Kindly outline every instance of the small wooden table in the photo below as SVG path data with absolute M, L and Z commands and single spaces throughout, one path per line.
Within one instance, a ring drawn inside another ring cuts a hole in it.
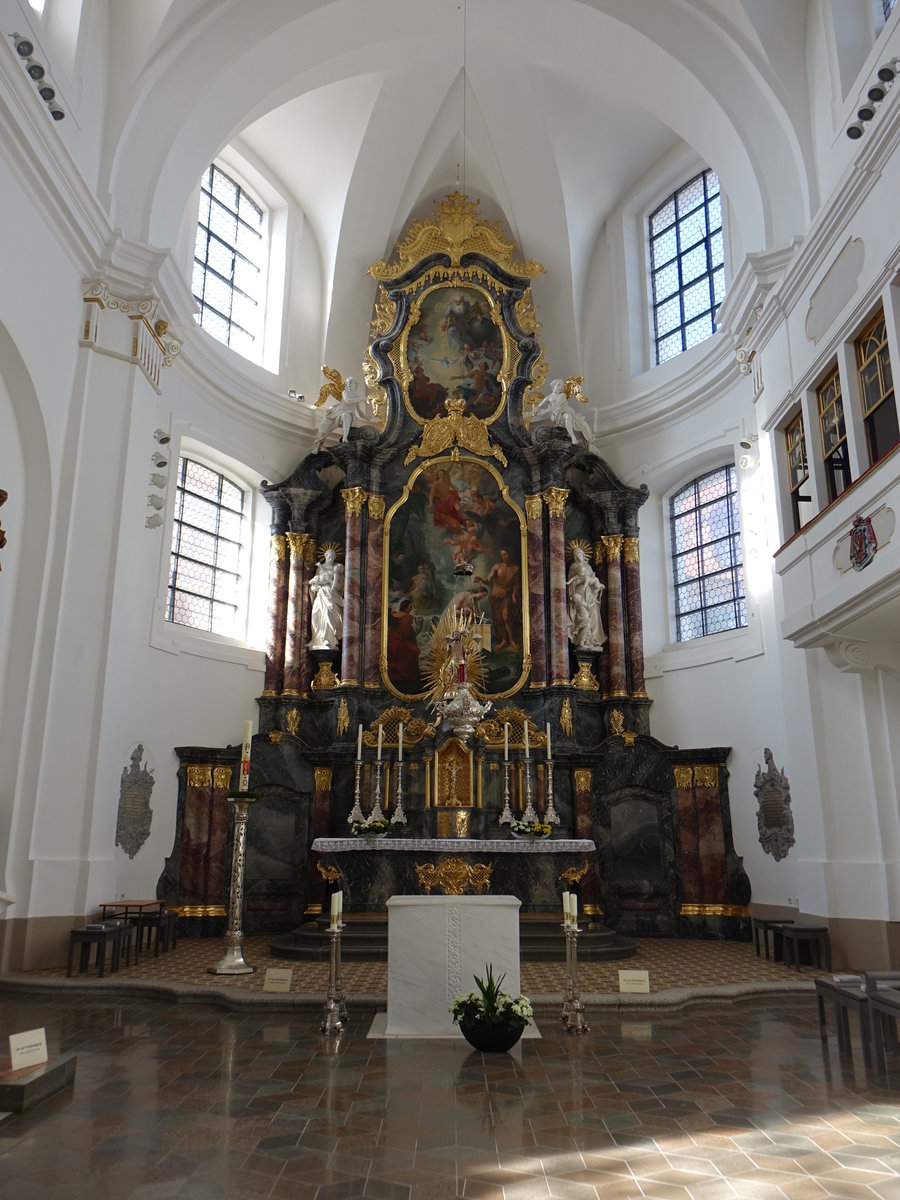
M 805 943 L 809 946 L 811 963 L 814 954 L 816 968 L 832 970 L 832 960 L 829 931 L 827 926 L 820 926 L 785 924 L 782 929 L 783 951 L 783 960 L 786 967 L 791 965 L 798 971 L 800 966 L 800 946 Z
M 107 919 L 107 909 L 111 918 L 134 922 L 136 929 L 134 948 L 136 962 L 143 945 L 144 930 L 148 930 L 147 949 L 150 949 L 153 930 L 156 929 L 156 951 L 157 957 L 159 952 L 159 935 L 165 901 L 157 899 L 147 899 L 141 900 L 123 899 L 118 901 L 101 903 L 100 907 L 104 920 Z M 168 949 L 168 936 L 166 936 L 166 949 Z
M 123 899 L 118 901 L 102 903 L 99 905 L 104 921 L 107 917 L 107 910 L 112 910 L 112 915 L 126 919 L 142 916 L 146 912 L 161 911 L 164 906 L 165 902 L 159 899 L 145 900 L 137 900 Z

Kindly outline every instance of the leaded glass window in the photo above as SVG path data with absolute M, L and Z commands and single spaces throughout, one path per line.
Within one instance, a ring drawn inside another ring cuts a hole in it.
M 679 188 L 650 215 L 649 228 L 655 347 L 657 365 L 702 342 L 715 332 L 715 313 L 726 295 L 722 206 L 718 176 L 711 170 L 706 170 Z
M 802 486 L 808 482 L 808 462 L 802 413 L 798 414 L 787 426 L 785 432 L 787 451 L 789 486 L 791 499 L 794 533 L 798 532 L 804 523 L 804 519 L 811 504 L 811 496 L 802 494 Z
M 829 502 L 838 498 L 852 481 L 842 400 L 839 370 L 836 365 L 816 390 L 818 405 L 822 448 Z
M 225 636 L 234 636 L 239 606 L 244 492 L 237 484 L 210 468 L 188 458 L 179 459 L 166 617 L 169 621 Z
M 855 345 L 861 398 L 870 465 L 879 461 L 900 439 L 884 313 L 880 312 L 857 339 Z
M 193 294 L 200 306 L 199 323 L 215 338 L 247 357 L 259 358 L 255 345 L 261 330 L 265 244 L 263 234 L 264 211 L 242 186 L 215 165 L 211 165 L 203 177 L 196 235 L 192 283 Z
M 676 640 L 680 642 L 746 626 L 747 618 L 741 533 L 735 467 L 728 465 L 697 478 L 674 494 L 670 501 L 670 521 L 675 600 Z

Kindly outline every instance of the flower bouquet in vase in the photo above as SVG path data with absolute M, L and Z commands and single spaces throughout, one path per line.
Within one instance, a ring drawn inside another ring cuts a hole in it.
M 473 976 L 477 987 L 469 993 L 457 995 L 450 1007 L 453 1022 L 458 1023 L 465 1038 L 475 1049 L 492 1052 L 505 1052 L 518 1042 L 533 1013 L 529 999 L 521 994 L 514 998 L 502 989 L 505 973 L 498 979 L 494 978 L 492 964 L 486 964 L 484 978 Z
M 531 821 L 514 820 L 509 827 L 513 838 L 518 839 L 541 840 L 550 836 L 552 832 L 552 825 L 539 820 Z
M 365 838 L 370 840 L 383 838 L 389 830 L 389 822 L 387 818 L 383 817 L 375 820 L 370 818 L 361 822 L 357 820 L 351 824 L 350 829 L 352 836 Z

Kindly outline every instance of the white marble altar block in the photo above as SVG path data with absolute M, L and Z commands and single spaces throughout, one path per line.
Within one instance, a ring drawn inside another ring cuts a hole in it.
M 448 1007 L 456 995 L 474 989 L 474 974 L 483 977 L 485 964 L 492 964 L 495 979 L 506 973 L 503 989 L 514 996 L 520 994 L 519 937 L 519 898 L 511 896 L 394 896 L 388 900 L 388 979 L 386 1036 L 457 1036 Z

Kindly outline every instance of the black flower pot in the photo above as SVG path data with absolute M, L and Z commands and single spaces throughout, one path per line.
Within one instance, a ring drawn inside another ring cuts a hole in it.
M 492 1024 L 476 1021 L 472 1022 L 460 1023 L 460 1028 L 467 1041 L 477 1050 L 487 1052 L 505 1052 L 511 1049 L 520 1039 L 524 1030 L 524 1024 Z

